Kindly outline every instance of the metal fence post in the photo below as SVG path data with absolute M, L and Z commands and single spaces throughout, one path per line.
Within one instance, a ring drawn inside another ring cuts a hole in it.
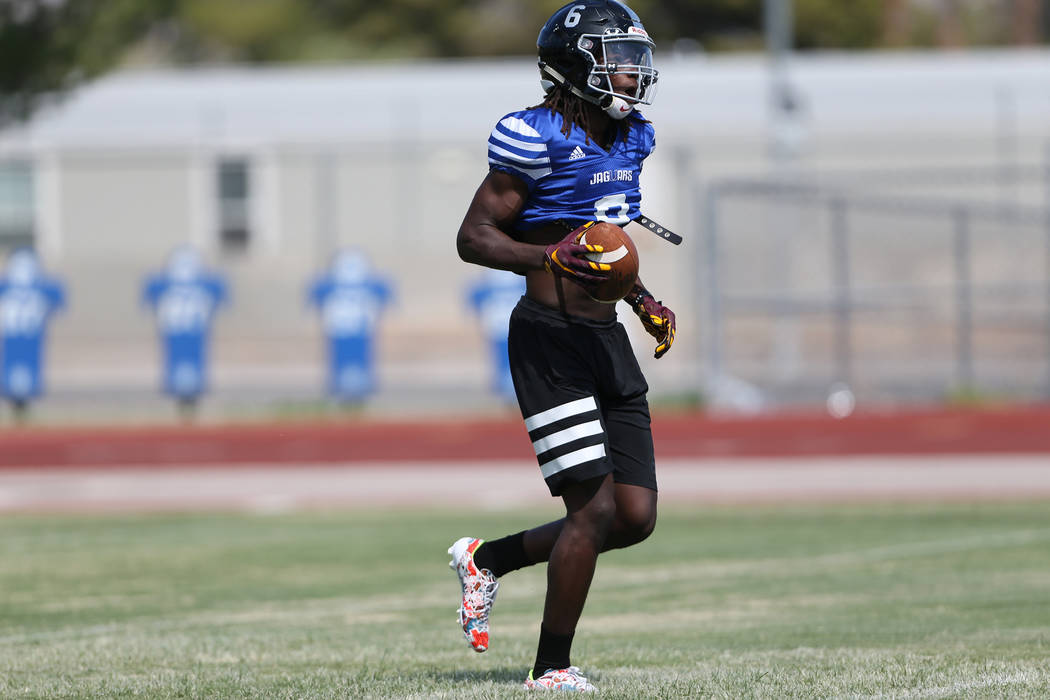
M 1045 399 L 1050 400 L 1050 185 L 1048 185 L 1047 200 L 1044 211 L 1045 221 L 1045 240 L 1046 244 L 1044 278 L 1046 289 L 1045 295 L 1046 299 L 1045 319 L 1046 325 L 1044 332 L 1046 340 L 1046 360 L 1044 394 Z M 1050 176 L 1050 161 L 1048 161 L 1048 176 Z
M 329 263 L 336 250 L 340 247 L 338 213 L 339 196 L 337 191 L 338 167 L 336 155 L 332 149 L 317 152 L 314 158 L 314 168 L 316 180 L 315 191 L 315 206 L 316 210 L 315 239 L 316 248 L 314 255 L 318 267 L 323 267 Z
M 1016 95 L 1012 87 L 1006 84 L 1000 84 L 995 91 L 997 134 L 996 143 L 997 147 L 999 198 L 1000 207 L 1006 209 L 1019 203 L 1018 194 L 1019 177 L 1017 173 L 1018 147 L 1018 115 Z
M 720 196 L 718 185 L 709 185 L 703 198 L 705 209 L 703 215 L 705 223 L 704 232 L 706 255 L 708 326 L 706 330 L 709 380 L 713 380 L 723 374 L 723 310 L 719 255 L 718 207 Z
M 831 261 L 834 284 L 833 294 L 834 332 L 834 352 L 837 376 L 837 381 L 852 385 L 852 305 L 848 219 L 847 203 L 842 197 L 835 197 L 829 201 L 831 224 Z
M 1044 183 L 1044 194 L 1043 208 L 1045 224 L 1045 239 L 1046 243 L 1045 260 L 1045 268 L 1044 272 L 1046 289 L 1046 327 L 1044 332 L 1046 340 L 1046 361 L 1044 391 L 1044 397 L 1050 401 L 1050 140 L 1044 145 L 1044 165 L 1043 169 Z
M 953 212 L 954 232 L 953 239 L 956 315 L 956 372 L 958 385 L 963 388 L 972 388 L 974 380 L 972 347 L 973 337 L 973 312 L 970 225 L 970 215 L 966 207 L 958 207 Z

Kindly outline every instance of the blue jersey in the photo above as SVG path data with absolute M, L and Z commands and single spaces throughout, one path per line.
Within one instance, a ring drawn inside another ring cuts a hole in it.
M 628 134 L 626 140 L 618 136 L 608 151 L 588 138 L 584 131 L 574 123 L 567 138 L 562 132 L 563 120 L 561 115 L 545 107 L 538 107 L 509 114 L 500 120 L 492 131 L 488 143 L 489 169 L 506 172 L 519 178 L 528 186 L 529 196 L 515 224 L 517 230 L 528 231 L 550 223 L 559 222 L 572 228 L 591 220 L 605 221 L 622 226 L 639 215 L 640 199 L 639 181 L 643 160 L 655 149 L 654 129 L 639 116 L 628 116 Z
M 0 394 L 16 399 L 26 399 L 38 396 L 42 393 L 43 353 L 48 319 L 52 312 L 62 307 L 65 299 L 64 288 L 60 282 L 37 275 L 33 280 L 15 284 L 0 277 L 0 376 Z

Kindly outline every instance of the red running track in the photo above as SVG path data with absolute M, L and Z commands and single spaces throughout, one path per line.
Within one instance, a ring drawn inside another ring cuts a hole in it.
M 470 420 L 456 421 L 358 421 L 314 423 L 237 424 L 214 426 L 102 427 L 86 428 L 23 427 L 0 430 L 0 468 L 197 465 L 210 464 L 280 465 L 393 461 L 486 460 L 532 458 L 531 446 L 520 420 Z M 851 455 L 1047 454 L 1050 468 L 1050 405 L 1028 405 L 978 409 L 917 409 L 861 413 L 839 420 L 823 414 L 780 413 L 753 417 L 714 417 L 701 414 L 654 415 L 653 428 L 658 458 L 749 457 L 786 457 Z

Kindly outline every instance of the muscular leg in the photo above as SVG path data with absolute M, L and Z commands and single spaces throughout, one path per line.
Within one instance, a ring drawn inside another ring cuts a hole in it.
M 655 526 L 656 518 L 657 492 L 644 487 L 624 484 L 614 484 L 615 515 L 607 537 L 600 550 L 604 552 L 613 549 L 628 547 L 645 539 L 651 534 Z M 548 560 L 567 519 L 563 518 L 534 528 L 525 533 L 524 544 L 526 554 L 531 562 L 538 563 Z
M 554 542 L 548 553 L 548 583 L 542 627 L 557 635 L 572 635 L 584 605 L 594 572 L 597 558 L 609 535 L 616 514 L 615 485 L 610 474 L 602 477 L 570 485 L 563 490 L 562 496 L 567 512 Z

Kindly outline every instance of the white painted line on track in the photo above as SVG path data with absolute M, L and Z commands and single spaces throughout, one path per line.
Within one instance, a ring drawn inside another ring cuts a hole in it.
M 259 466 L 125 467 L 109 469 L 38 469 L 0 470 L 0 512 L 65 511 L 244 510 L 271 514 L 304 508 L 418 506 L 452 507 L 468 493 L 476 507 L 500 510 L 552 503 L 535 462 L 521 461 L 424 463 L 356 463 L 343 465 Z M 1045 455 L 959 456 L 684 459 L 663 460 L 658 466 L 661 503 L 781 502 L 942 499 L 965 500 L 1050 499 L 1050 459 Z

